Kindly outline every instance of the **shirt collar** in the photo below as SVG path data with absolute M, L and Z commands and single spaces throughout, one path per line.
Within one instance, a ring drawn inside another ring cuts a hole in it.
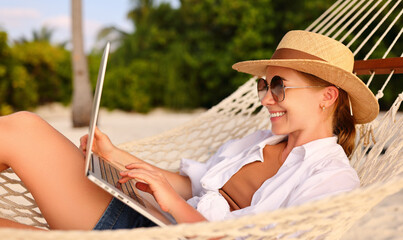
M 327 149 L 337 144 L 337 136 L 335 135 L 331 137 L 323 138 L 312 141 L 300 146 L 294 147 L 290 153 L 299 157 L 291 157 L 293 158 L 287 157 L 287 158 L 284 164 L 288 165 L 288 166 L 292 165 L 297 162 L 305 160 L 311 157 L 315 153 L 323 151 L 323 149 Z M 268 130 L 269 135 L 249 150 L 249 154 L 258 150 L 261 160 L 263 160 L 263 148 L 267 145 L 274 145 L 279 143 L 285 140 L 289 135 L 276 135 L 272 134 L 272 132 Z M 321 159 L 319 158 L 313 158 L 316 159 Z
M 263 148 L 267 145 L 274 145 L 281 142 L 288 137 L 286 136 L 288 135 L 273 135 L 266 137 L 266 138 L 259 142 L 254 146 L 250 149 L 249 148 L 248 154 L 250 154 L 253 152 L 259 151 L 259 155 L 260 159 L 259 160 L 263 161 Z
M 310 155 L 318 151 L 318 150 L 322 150 L 334 145 L 337 144 L 337 136 L 333 135 L 335 136 L 324 138 L 318 139 L 307 143 L 301 146 L 305 149 L 306 152 L 306 155 Z
M 271 137 L 267 138 L 260 142 L 257 146 L 261 148 L 263 148 L 267 145 L 275 145 L 285 140 L 288 136 L 286 135 L 272 135 Z
M 324 149 L 330 149 L 332 145 L 333 146 L 337 144 L 337 136 L 333 136 L 331 137 L 323 138 L 312 141 L 300 146 L 294 147 L 290 153 L 291 156 L 291 154 L 300 156 L 296 158 L 294 156 L 293 158 L 287 157 L 285 164 L 288 166 L 292 165 L 297 162 L 300 161 L 318 161 L 322 159 L 323 158 L 317 157 L 311 157 L 317 153 L 323 153 Z

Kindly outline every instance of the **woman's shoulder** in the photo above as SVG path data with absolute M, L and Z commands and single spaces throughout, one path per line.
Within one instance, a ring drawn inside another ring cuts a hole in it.
M 340 145 L 336 143 L 327 145 L 326 148 L 309 149 L 310 153 L 306 155 L 301 166 L 302 174 L 299 179 L 297 186 L 292 194 L 292 200 L 287 204 L 294 205 L 298 205 L 305 202 L 344 192 L 350 191 L 360 186 L 360 181 L 357 173 L 350 163 L 348 158 Z
M 351 166 L 350 162 L 343 149 L 337 145 L 323 152 L 321 158 L 317 161 L 311 167 L 311 177 L 316 175 L 323 179 L 331 179 L 336 182 L 339 182 L 340 188 L 343 185 L 348 185 L 352 184 L 354 186 L 359 185 L 359 178 L 355 169 Z
M 337 143 L 337 137 L 331 137 L 333 138 L 322 139 L 322 141 L 316 141 L 316 143 L 305 146 L 305 151 L 304 162 L 310 165 L 309 169 L 311 169 L 311 174 L 325 173 L 328 175 L 332 175 L 333 173 L 337 173 L 337 175 L 352 175 L 356 176 L 356 171 L 351 165 L 349 160 L 342 147 Z
M 330 137 L 316 140 L 303 145 L 303 147 L 305 154 L 304 158 L 314 162 L 323 162 L 321 161 L 330 162 L 335 162 L 333 161 L 339 162 L 348 163 L 348 158 L 342 147 L 337 142 L 337 136 L 332 136 L 334 137 Z

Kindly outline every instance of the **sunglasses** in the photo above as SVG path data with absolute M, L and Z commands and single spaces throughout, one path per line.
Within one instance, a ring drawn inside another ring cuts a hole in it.
M 284 80 L 282 77 L 278 76 L 274 76 L 271 80 L 270 85 L 268 83 L 265 79 L 261 78 L 260 77 L 257 81 L 257 86 L 258 96 L 260 101 L 264 98 L 270 88 L 271 95 L 276 102 L 280 102 L 284 101 L 285 97 L 285 89 L 290 89 L 307 88 L 322 87 L 326 87 L 324 86 L 311 86 L 291 87 L 285 87 L 284 84 Z

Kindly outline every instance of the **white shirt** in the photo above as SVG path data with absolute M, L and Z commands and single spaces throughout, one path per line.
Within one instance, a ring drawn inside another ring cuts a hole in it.
M 226 182 L 246 164 L 256 161 L 263 161 L 263 149 L 267 144 L 272 145 L 279 143 L 287 137 L 283 135 L 279 136 L 268 131 L 258 131 L 241 139 L 231 140 L 226 143 L 206 162 L 202 163 L 187 159 L 181 160 L 180 174 L 191 177 L 193 197 L 187 202 L 198 210 L 208 221 L 215 221 L 233 218 L 249 214 L 259 213 L 296 205 L 354 189 L 360 186 L 358 175 L 350 165 L 349 161 L 341 146 L 337 144 L 337 136 L 316 140 L 295 148 L 290 153 L 284 163 L 275 175 L 265 181 L 252 197 L 251 206 L 231 212 L 229 205 L 225 199 L 218 191 Z

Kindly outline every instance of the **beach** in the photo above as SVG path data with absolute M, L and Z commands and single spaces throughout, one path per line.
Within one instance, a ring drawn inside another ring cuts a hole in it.
M 204 112 L 204 110 L 197 110 L 189 112 L 177 112 L 161 109 L 157 109 L 147 114 L 129 113 L 117 110 L 110 111 L 101 108 L 99 123 L 99 128 L 108 135 L 114 144 L 119 144 L 134 140 L 152 136 L 180 125 L 196 117 Z M 387 198 L 379 204 L 360 220 L 343 236 L 342 240 L 358 240 L 362 239 L 369 240 L 371 239 L 378 240 L 386 239 L 391 240 L 398 240 L 403 239 L 403 189 L 401 191 Z M 62 133 L 78 146 L 80 137 L 88 132 L 88 127 L 72 129 L 71 116 L 71 110 L 59 104 L 50 104 L 50 105 L 39 107 L 35 112 L 51 124 L 55 128 Z

